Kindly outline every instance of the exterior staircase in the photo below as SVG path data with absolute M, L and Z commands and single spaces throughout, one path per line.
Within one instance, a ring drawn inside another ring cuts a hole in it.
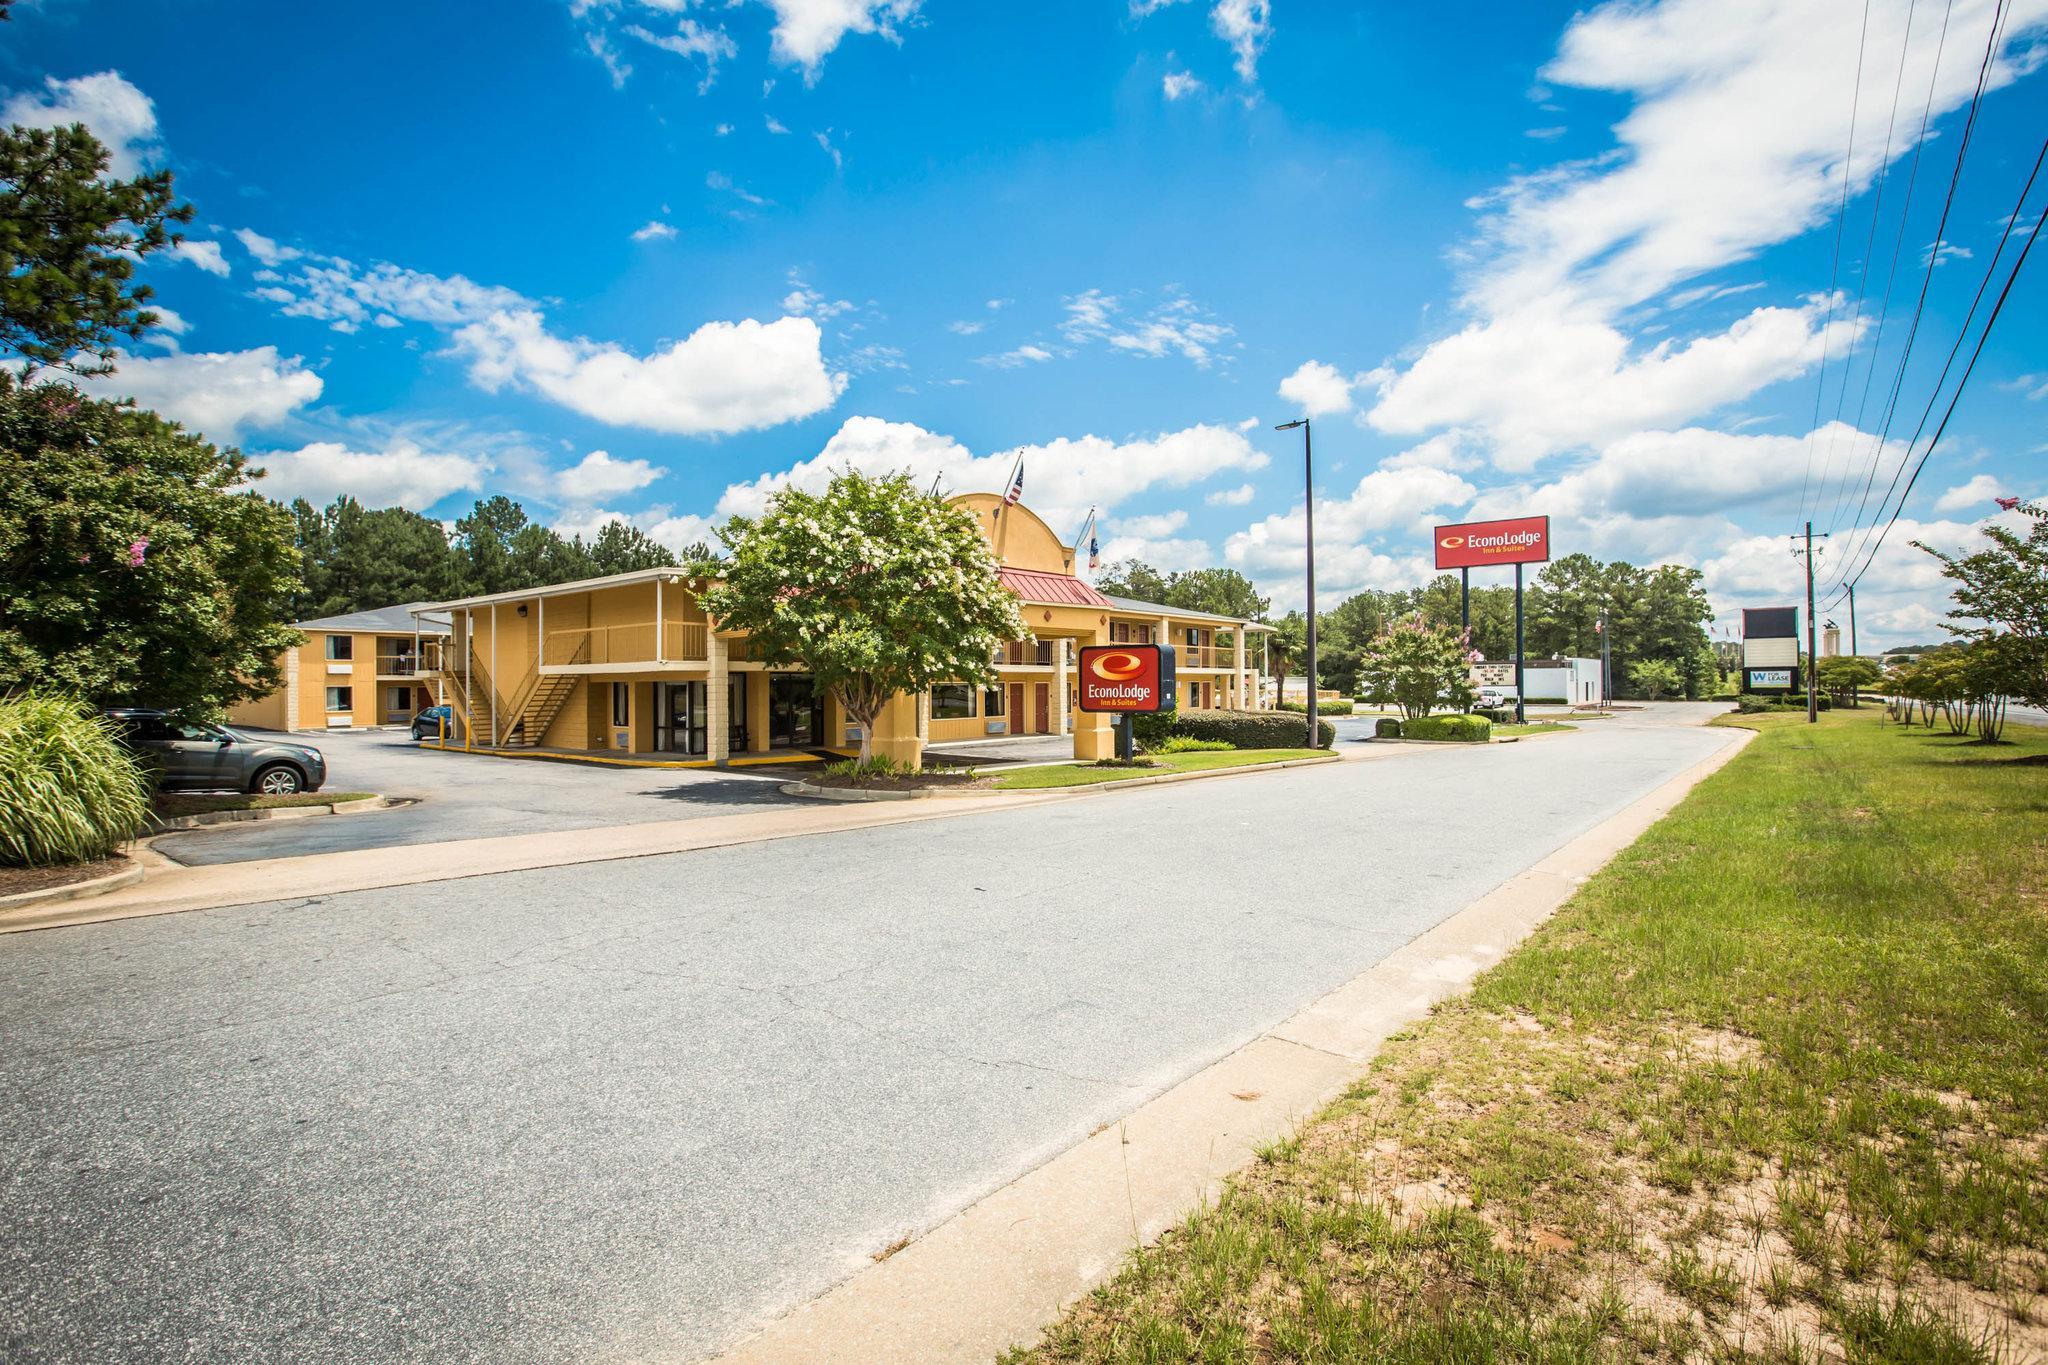
M 448 671 L 449 692 L 474 745 L 489 746 L 493 739 L 494 721 L 503 727 L 495 737 L 499 747 L 537 747 L 580 681 L 575 675 L 541 674 L 536 666 L 522 678 L 510 701 L 499 707 L 499 692 L 484 664 L 472 651 L 463 671 Z M 564 663 L 573 665 L 584 661 L 589 647 L 586 639 Z
M 501 740 L 504 745 L 510 747 L 537 747 L 564 704 L 575 690 L 578 678 L 568 675 L 550 674 L 538 677 L 529 684 L 523 701 L 518 708 L 508 732 Z

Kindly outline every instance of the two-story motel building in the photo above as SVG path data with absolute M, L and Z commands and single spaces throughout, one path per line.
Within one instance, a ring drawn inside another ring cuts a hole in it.
M 230 723 L 277 730 L 307 730 L 406 724 L 419 710 L 444 700 L 440 655 L 449 630 L 447 616 L 419 603 L 294 622 L 306 639 L 280 657 L 282 684 L 268 695 L 239 704 L 230 710 Z
M 771 669 L 750 654 L 746 637 L 708 619 L 699 599 L 708 582 L 664 567 L 420 606 L 417 611 L 447 615 L 451 634 L 441 657 L 449 695 L 472 745 L 650 756 L 718 763 L 745 756 L 858 745 L 859 731 L 801 667 Z M 947 684 L 890 701 L 876 727 L 874 750 L 900 762 L 919 762 L 926 744 L 1004 736 L 1071 733 L 1076 758 L 1106 757 L 1114 748 L 1107 716 L 1076 713 L 1075 650 L 1088 644 L 1161 642 L 1176 646 L 1181 706 L 1250 709 L 1260 705 L 1260 651 L 1252 638 L 1271 628 L 1245 620 L 1105 596 L 1074 574 L 1075 555 L 1034 512 L 990 494 L 964 494 L 951 501 L 972 511 L 996 551 L 1002 583 L 1016 594 L 1031 637 L 997 651 L 995 685 Z

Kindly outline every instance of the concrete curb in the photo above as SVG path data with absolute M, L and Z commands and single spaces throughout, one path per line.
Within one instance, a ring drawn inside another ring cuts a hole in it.
M 140 882 L 145 874 L 144 866 L 132 859 L 128 867 L 102 877 L 4 896 L 0 896 L 0 912 L 21 909 L 39 905 L 84 899 Z
M 799 780 L 782 784 L 780 790 L 783 794 L 818 800 L 850 802 L 868 802 L 989 797 L 999 794 L 993 789 L 948 790 L 943 788 L 928 788 L 903 790 L 836 788 L 823 787 Z
M 942 788 L 901 791 L 821 788 L 801 781 L 786 783 L 780 789 L 786 794 L 819 799 L 859 802 L 934 799 L 986 798 L 1009 795 L 1079 795 L 1107 788 L 1124 789 L 1257 772 L 1265 772 L 1342 760 L 1340 755 L 1333 753 L 1321 756 L 1264 763 L 1236 765 L 1179 773 L 1169 773 L 1042 788 L 999 789 L 995 788 L 951 791 Z M 1031 767 L 1064 766 L 1060 764 L 1036 764 Z
M 380 795 L 372 795 L 358 799 L 291 807 L 235 809 L 198 813 L 159 820 L 151 831 L 152 835 L 232 824 L 264 821 L 285 820 L 358 813 L 383 809 L 402 804 Z
M 1730 743 L 1405 945 L 1377 965 L 1058 1156 L 951 1217 L 882 1263 L 866 1268 L 716 1358 L 723 1365 L 782 1365 L 786 1362 L 987 1361 L 1011 1347 L 1030 1343 L 1077 1298 L 1116 1272 L 1127 1252 L 1151 1242 L 1217 1193 L 1230 1175 L 1250 1163 L 1261 1146 L 1287 1135 L 1362 1075 L 1383 1042 L 1498 961 L 1573 894 L 1577 887 L 1749 744 L 1755 732 L 1730 730 Z

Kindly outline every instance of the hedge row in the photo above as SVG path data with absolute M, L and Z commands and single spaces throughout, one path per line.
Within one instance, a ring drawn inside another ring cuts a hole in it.
M 1188 710 L 1133 717 L 1134 733 L 1139 743 L 1151 749 L 1173 736 L 1207 740 L 1221 740 L 1241 749 L 1297 748 L 1304 746 L 1306 721 L 1288 713 L 1266 711 Z M 1318 717 L 1319 748 L 1333 747 L 1336 733 L 1333 724 Z
M 1445 714 L 1400 721 L 1400 737 L 1408 739 L 1482 743 L 1490 741 L 1492 722 L 1484 716 L 1471 714 Z

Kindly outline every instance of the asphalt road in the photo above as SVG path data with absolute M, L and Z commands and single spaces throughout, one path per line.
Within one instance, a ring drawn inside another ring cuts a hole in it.
M 221 826 L 161 837 L 151 846 L 184 864 L 221 863 L 534 832 L 611 826 L 736 813 L 792 801 L 777 790 L 788 774 L 751 769 L 727 772 L 619 767 L 438 752 L 417 747 L 404 731 L 369 730 L 327 733 L 313 739 L 330 764 L 326 792 L 371 792 L 414 799 L 418 804 L 358 815 Z
M 1726 734 L 1635 718 L 1510 747 L 1405 749 L 1384 759 L 1146 789 L 905 826 L 0 937 L 0 1355 L 8 1359 L 597 1360 L 701 1356 L 831 1285 L 901 1234 L 926 1228 L 1282 1019 L 1602 818 L 1730 741 Z

